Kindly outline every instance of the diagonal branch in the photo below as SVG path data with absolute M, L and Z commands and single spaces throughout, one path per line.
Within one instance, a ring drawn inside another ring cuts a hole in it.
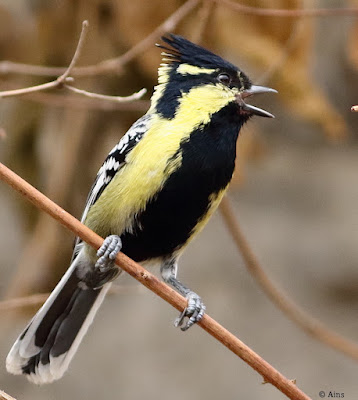
M 146 50 L 154 44 L 158 37 L 167 32 L 173 31 L 180 21 L 184 19 L 198 4 L 200 0 L 188 0 L 173 13 L 161 24 L 142 40 L 128 50 L 127 52 L 116 58 L 106 60 L 100 63 L 95 65 L 76 68 L 73 75 L 80 76 L 92 76 L 115 71 L 117 72 L 121 70 L 125 64 L 131 61 L 136 57 L 142 54 Z
M 272 281 L 267 275 L 260 264 L 240 228 L 240 227 L 229 200 L 226 196 L 222 201 L 220 207 L 220 211 L 231 234 L 243 258 L 249 272 L 265 293 L 271 300 L 286 316 L 300 327 L 312 337 L 341 352 L 358 361 L 358 345 L 352 341 L 347 339 L 331 330 L 296 304 L 279 288 Z
M 253 368 L 263 377 L 264 381 L 272 384 L 288 397 L 293 400 L 310 400 L 310 398 L 304 393 L 292 382 L 284 376 L 267 362 L 231 333 L 206 314 L 198 324 L 202 328 L 219 341 Z M 103 239 L 37 190 L 5 166 L 0 163 L 0 179 L 4 181 L 34 204 L 37 207 L 47 213 L 94 248 L 97 249 L 102 245 Z M 116 264 L 145 286 L 170 304 L 178 310 L 182 312 L 187 304 L 186 299 L 121 252 L 116 256 Z
M 107 73 L 120 71 L 123 66 L 134 59 L 135 57 L 139 56 L 146 50 L 155 43 L 159 36 L 167 32 L 173 31 L 180 22 L 199 4 L 199 0 L 188 0 L 182 5 L 161 24 L 148 35 L 125 53 L 118 57 L 109 59 L 93 65 L 73 68 L 72 76 L 81 76 L 81 77 L 98 75 Z M 23 74 L 38 76 L 57 76 L 64 73 L 64 68 L 58 67 L 51 67 L 35 65 L 30 65 L 8 61 L 2 61 L 0 64 L 0 74 L 12 73 Z

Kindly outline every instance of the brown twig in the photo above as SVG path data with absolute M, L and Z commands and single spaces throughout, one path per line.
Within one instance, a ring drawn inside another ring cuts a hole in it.
M 82 22 L 82 28 L 79 40 L 74 54 L 69 66 L 67 68 L 56 80 L 42 84 L 30 87 L 19 89 L 0 92 L 0 98 L 4 98 L 9 97 L 18 96 L 30 93 L 41 91 L 63 86 L 67 82 L 71 80 L 70 75 L 77 62 L 81 52 L 89 25 L 87 20 Z
M 86 36 L 89 24 L 88 21 L 83 21 L 81 34 L 73 57 L 68 67 L 56 80 L 42 84 L 24 88 L 13 90 L 9 90 L 0 92 L 0 98 L 12 97 L 16 96 L 27 95 L 32 93 L 39 92 L 58 87 L 64 87 L 69 90 L 76 93 L 93 99 L 109 101 L 120 103 L 130 102 L 141 98 L 146 92 L 144 88 L 137 92 L 129 96 L 122 97 L 118 96 L 111 96 L 94 93 L 74 87 L 67 83 L 73 80 L 70 76 L 78 60 L 81 53 Z
M 299 400 L 309 400 L 309 397 L 290 381 L 236 337 L 206 314 L 198 324 L 202 328 L 242 359 L 260 374 L 265 381 L 269 382 L 276 387 L 290 399 Z M 96 249 L 102 245 L 103 239 L 53 202 L 9 169 L 0 163 L 0 179 L 8 184 L 39 208 L 47 213 L 90 245 Z M 180 311 L 183 311 L 187 303 L 186 299 L 139 265 L 122 253 L 119 253 L 116 258 L 116 264 L 149 289 Z
M 0 390 L 0 400 L 16 400 L 15 398 L 4 392 L 5 391 Z
M 75 67 L 72 71 L 72 76 L 92 76 L 112 72 L 118 72 L 127 63 L 139 55 L 154 43 L 161 34 L 174 30 L 178 23 L 192 11 L 198 4 L 199 0 L 188 0 L 172 14 L 148 36 L 119 57 L 106 60 L 94 65 L 81 67 Z M 243 14 L 250 15 L 284 17 L 315 17 L 338 16 L 353 16 L 358 14 L 358 8 L 304 9 L 268 9 L 248 6 L 229 0 L 204 0 L 209 3 L 215 3 L 223 5 Z M 64 73 L 66 69 L 62 67 L 53 67 L 25 64 L 5 60 L 0 63 L 0 75 L 12 73 L 25 75 L 42 76 L 57 76 Z M 203 5 L 202 12 L 206 12 Z
M 245 262 L 247 269 L 261 288 L 272 301 L 287 317 L 298 325 L 307 333 L 316 339 L 358 361 L 358 345 L 352 341 L 348 340 L 325 326 L 315 318 L 305 312 L 301 307 L 296 304 L 279 288 L 272 281 L 265 272 L 259 262 L 241 230 L 233 209 L 228 198 L 226 197 L 221 201 L 220 210 L 227 226 Z
M 340 16 L 353 16 L 358 15 L 358 8 L 334 8 L 324 9 L 320 8 L 316 9 L 282 9 L 266 8 L 254 7 L 245 5 L 235 2 L 231 0 L 214 0 L 219 4 L 224 5 L 235 11 L 241 12 L 241 14 L 262 16 L 283 17 L 317 17 Z M 213 1 L 211 0 L 205 0 L 208 1 Z
M 118 72 L 122 69 L 124 65 L 131 61 L 136 57 L 140 55 L 151 46 L 155 43 L 162 34 L 174 30 L 180 21 L 188 15 L 198 4 L 200 0 L 188 0 L 173 13 L 151 33 L 121 56 L 103 61 L 97 64 L 89 66 L 78 67 L 72 68 L 72 76 L 93 76 L 106 73 L 114 72 Z M 0 74 L 4 74 L 13 73 L 40 76 L 57 76 L 64 73 L 65 69 L 58 67 L 48 67 L 18 63 L 8 61 L 0 62 Z
M 118 72 L 122 69 L 124 65 L 131 61 L 136 57 L 140 55 L 156 42 L 155 41 L 163 34 L 174 30 L 178 23 L 194 9 L 200 1 L 196 0 L 188 0 L 171 15 L 151 33 L 121 56 L 116 58 L 106 60 L 96 65 L 77 68 L 74 72 L 74 75 L 79 76 L 91 76 L 111 72 Z
M 99 94 L 80 89 L 77 88 L 67 84 L 65 84 L 64 87 L 69 90 L 73 92 L 90 98 L 99 100 L 103 101 L 109 101 L 117 103 L 122 103 L 129 102 L 140 99 L 147 91 L 145 88 L 141 89 L 140 91 L 136 92 L 131 95 L 123 97 L 119 96 L 111 96 Z

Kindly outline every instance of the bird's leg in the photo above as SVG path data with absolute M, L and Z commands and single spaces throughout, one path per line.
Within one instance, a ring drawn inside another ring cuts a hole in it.
M 102 245 L 97 252 L 98 259 L 94 267 L 86 276 L 84 280 L 87 285 L 93 289 L 97 289 L 101 287 L 105 284 L 115 279 L 121 271 L 116 265 L 114 261 L 117 255 L 120 251 L 122 247 L 122 242 L 119 236 L 115 235 L 109 235 L 104 241 Z
M 164 281 L 169 284 L 181 294 L 187 298 L 188 302 L 187 306 L 175 321 L 174 324 L 176 327 L 180 326 L 182 331 L 186 331 L 188 329 L 197 322 L 201 320 L 205 312 L 206 308 L 201 299 L 196 293 L 192 291 L 184 285 L 176 278 L 177 274 L 177 264 L 176 260 L 171 259 L 164 262 L 161 267 L 161 274 Z M 189 317 L 187 323 L 182 327 L 185 317 Z

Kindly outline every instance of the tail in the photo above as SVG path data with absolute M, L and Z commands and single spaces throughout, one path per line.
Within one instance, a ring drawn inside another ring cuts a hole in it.
M 46 301 L 14 344 L 9 353 L 6 360 L 7 371 L 16 375 L 25 374 L 30 381 L 38 384 L 49 383 L 62 377 L 88 329 L 111 284 L 110 282 L 98 289 L 90 289 L 77 277 L 76 267 L 84 261 L 81 252 L 75 259 L 66 273 Z

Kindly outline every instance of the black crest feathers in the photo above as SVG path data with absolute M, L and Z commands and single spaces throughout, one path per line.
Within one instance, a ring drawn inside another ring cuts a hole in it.
M 187 40 L 179 35 L 170 34 L 167 36 L 163 36 L 162 39 L 168 46 L 159 44 L 157 46 L 165 50 L 164 54 L 168 61 L 175 64 L 187 63 L 188 64 L 203 68 L 222 69 L 234 71 L 238 71 L 238 68 L 232 64 L 206 49 Z

